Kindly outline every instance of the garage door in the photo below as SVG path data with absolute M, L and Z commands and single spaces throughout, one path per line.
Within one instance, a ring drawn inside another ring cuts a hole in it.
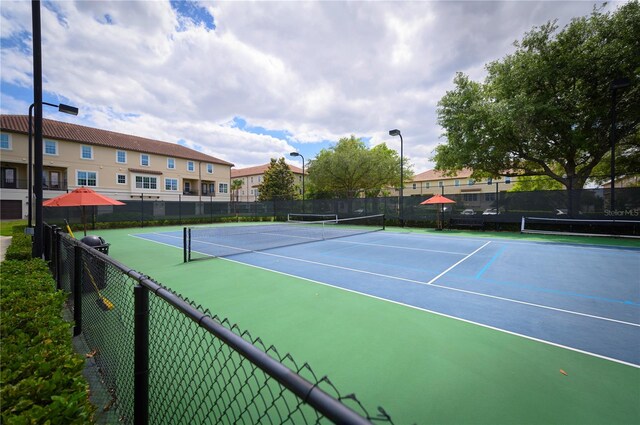
M 22 202 L 19 200 L 0 200 L 0 219 L 22 219 Z

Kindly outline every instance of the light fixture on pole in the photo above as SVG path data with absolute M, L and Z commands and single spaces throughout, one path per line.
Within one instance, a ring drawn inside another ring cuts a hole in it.
M 32 228 L 32 217 L 33 185 L 33 153 L 32 130 L 32 122 L 33 110 L 35 106 L 35 103 L 30 105 L 29 109 L 28 128 L 28 224 L 28 228 Z M 64 104 L 54 104 L 46 102 L 42 102 L 42 104 L 54 107 L 57 107 L 59 112 L 66 113 L 72 115 L 78 115 L 79 108 Z
M 401 141 L 400 164 L 400 177 L 399 200 L 399 215 L 401 227 L 404 227 L 403 200 L 403 187 L 404 183 L 403 178 L 403 140 L 401 132 L 397 128 L 389 131 L 389 136 L 399 136 Z
M 305 195 L 305 160 L 303 155 L 298 152 L 292 152 L 291 151 L 290 156 L 294 157 L 298 157 L 298 156 L 302 158 L 302 206 L 303 212 L 305 211 L 304 207 Z
M 610 134 L 611 156 L 611 164 L 610 177 L 611 179 L 610 206 L 611 211 L 615 210 L 615 155 L 616 133 L 616 100 L 617 90 L 625 88 L 631 85 L 629 78 L 620 78 L 615 80 L 611 84 L 612 99 L 611 110 L 611 129 Z

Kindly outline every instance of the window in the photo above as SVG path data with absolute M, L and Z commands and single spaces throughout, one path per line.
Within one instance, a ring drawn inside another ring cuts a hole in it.
M 178 179 L 174 178 L 165 178 L 165 190 L 168 191 L 177 191 L 178 189 Z
M 77 186 L 82 186 L 97 187 L 97 172 L 89 171 L 82 171 L 78 170 L 76 176 L 77 177 L 76 182 Z
M 471 202 L 479 200 L 478 199 L 478 194 L 463 194 L 463 201 L 467 202 Z
M 44 154 L 47 155 L 58 155 L 58 146 L 56 141 L 48 140 L 44 140 Z
M 226 183 L 219 183 L 218 190 L 219 193 L 228 193 L 228 184 Z
M 140 165 L 143 166 L 149 166 L 150 164 L 150 158 L 148 154 L 140 154 Z
M 170 169 L 175 169 L 175 159 L 173 158 L 167 158 L 167 168 Z
M 487 184 L 490 185 L 492 184 L 492 178 L 488 178 L 487 180 Z
M 425 188 L 428 189 L 430 188 L 430 182 L 425 182 Z
M 84 159 L 92 160 L 93 158 L 93 150 L 91 146 L 83 145 L 81 147 L 81 158 Z
M 123 163 L 123 164 L 127 162 L 127 158 L 126 151 L 123 151 L 120 150 L 116 151 L 116 162 L 119 163 Z
M 214 169 L 214 168 L 213 164 L 208 163 L 207 165 L 206 163 L 206 169 L 207 173 L 212 174 Z
M 126 175 L 124 174 L 117 174 L 117 184 L 126 184 Z
M 146 176 L 136 176 L 136 188 L 139 189 L 157 189 L 157 179 L 156 177 Z
M 442 187 L 444 186 L 444 182 L 443 181 L 439 181 L 438 183 L 438 187 Z
M 505 184 L 510 184 L 511 182 L 511 178 L 510 176 L 506 176 L 505 179 Z
M 194 162 L 192 161 L 188 161 L 187 164 L 187 171 L 191 172 L 195 171 Z
M 5 150 L 10 150 L 12 149 L 11 144 L 10 135 L 8 134 L 1 134 L 0 137 L 0 149 Z
M 191 183 L 188 181 L 184 181 L 184 193 L 186 194 L 190 194 L 191 190 Z
M 473 179 L 469 179 L 468 181 L 468 185 L 471 186 L 475 184 L 475 180 Z
M 412 187 L 414 190 L 417 188 L 417 184 L 415 183 L 414 184 L 413 182 Z
M 202 183 L 202 194 L 204 195 L 215 196 L 215 183 Z
M 460 186 L 460 180 L 456 179 L 455 181 L 454 179 L 454 186 Z

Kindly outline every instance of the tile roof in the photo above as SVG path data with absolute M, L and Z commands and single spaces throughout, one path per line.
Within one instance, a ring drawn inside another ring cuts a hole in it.
M 114 148 L 147 153 L 153 153 L 167 156 L 232 166 L 232 163 L 217 158 L 174 143 L 171 143 L 130 135 L 47 119 L 43 119 L 43 136 L 54 139 Z M 0 115 L 2 130 L 17 133 L 28 134 L 28 115 Z
M 453 176 L 446 176 L 444 171 L 429 170 L 418 174 L 413 177 L 413 181 L 428 181 L 448 179 L 465 178 L 469 178 L 473 171 L 470 169 L 463 169 Z
M 231 178 L 242 177 L 246 176 L 259 175 L 263 174 L 269 168 L 270 164 L 266 164 L 262 165 L 239 169 L 231 169 Z M 302 169 L 298 167 L 294 166 L 288 164 L 291 171 L 297 174 L 302 174 Z

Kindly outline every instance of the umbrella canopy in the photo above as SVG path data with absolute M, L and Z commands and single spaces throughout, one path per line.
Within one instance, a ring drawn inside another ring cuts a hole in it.
M 438 204 L 454 203 L 456 202 L 439 194 L 437 194 L 426 200 L 420 203 L 421 205 Z
M 91 189 L 83 187 L 81 187 L 70 192 L 43 202 L 43 207 L 71 207 L 78 206 L 82 207 L 82 217 L 84 230 L 84 234 L 86 237 L 86 225 L 85 206 L 106 206 L 113 205 L 117 206 L 126 205 L 124 203 L 97 193 Z
M 122 205 L 126 205 L 124 203 L 97 193 L 91 189 L 83 187 L 81 187 L 69 193 L 67 193 L 43 202 L 43 206 L 48 207 L 61 207 L 84 206 Z

